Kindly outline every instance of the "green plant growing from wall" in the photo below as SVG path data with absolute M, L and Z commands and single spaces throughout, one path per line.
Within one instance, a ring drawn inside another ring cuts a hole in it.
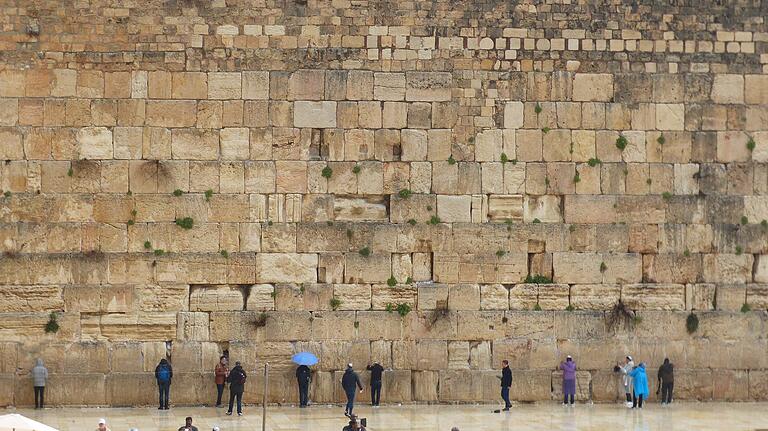
M 692 312 L 687 316 L 686 323 L 686 329 L 689 334 L 692 334 L 697 331 L 699 324 L 699 320 L 697 316 Z
M 5 191 L 3 194 L 4 197 L 6 198 L 10 198 L 12 195 L 11 191 Z
M 505 152 L 504 154 L 503 151 L 500 156 L 500 160 L 502 164 L 505 164 L 510 161 L 509 160 L 509 159 Z
M 165 253 L 166 252 L 162 249 L 155 249 L 154 251 L 154 255 L 157 256 L 163 256 Z
M 601 262 L 600 267 L 600 272 L 603 273 L 607 270 L 607 264 L 606 266 L 605 262 Z
M 616 142 L 616 146 L 619 150 L 623 151 L 627 146 L 628 145 L 628 141 L 626 137 L 624 135 L 621 135 L 617 138 Z
M 534 305 L 533 310 L 534 311 L 542 311 L 542 309 L 538 302 Z
M 575 308 L 572 304 L 569 304 L 566 308 L 565 310 L 571 312 L 572 312 L 576 309 Z
M 539 102 L 536 102 L 534 109 L 534 110 L 537 115 L 541 113 L 543 110 Z
M 415 219 L 410 219 L 406 222 L 412 226 L 416 225 L 417 223 Z
M 747 225 L 749 221 L 747 217 L 746 216 L 742 216 L 740 219 L 740 223 L 743 225 Z
M 228 258 L 229 256 L 229 254 L 227 250 L 221 250 L 220 253 L 221 256 L 225 258 Z
M 551 129 L 548 127 L 544 127 L 540 130 L 542 130 L 543 134 L 548 134 L 548 133 Z
M 580 176 L 580 175 L 577 171 L 573 179 L 574 183 L 579 183 L 581 181 Z
M 411 311 L 411 307 L 409 304 L 405 303 L 401 303 L 397 305 L 396 309 L 398 313 L 401 317 L 405 317 Z
M 364 257 L 369 257 L 371 254 L 371 252 L 370 248 L 366 246 L 367 247 L 364 247 L 359 250 L 359 254 Z
M 333 297 L 335 298 L 331 298 L 330 303 L 331 309 L 335 311 L 341 306 L 342 302 L 340 299 Z
M 386 282 L 389 287 L 393 287 L 397 285 L 397 281 L 395 277 L 393 276 L 392 276 L 386 280 L 388 281 Z
M 736 246 L 735 249 L 735 253 L 737 256 L 742 254 L 743 250 L 741 246 Z
M 361 169 L 361 167 L 360 166 L 356 164 L 352 169 L 352 172 L 357 175 L 358 174 L 360 173 Z
M 330 179 L 333 173 L 333 169 L 328 166 L 327 166 L 323 168 L 321 172 L 322 177 L 327 178 L 325 179 Z
M 211 198 L 213 195 L 213 190 L 211 189 L 207 189 L 204 194 L 206 202 L 209 202 Z
M 398 192 L 398 196 L 403 199 L 407 199 L 412 195 L 412 191 L 409 189 L 402 189 Z
M 186 217 L 182 218 L 179 218 L 175 220 L 175 224 L 183 229 L 187 230 L 192 229 L 194 225 L 194 220 L 190 217 Z
M 385 311 L 386 311 L 390 313 L 394 311 L 395 310 L 395 306 L 391 303 L 387 303 L 385 307 Z
M 534 218 L 532 221 L 532 223 L 537 224 L 541 223 L 541 220 L 537 218 Z
M 656 140 L 659 145 L 664 145 L 666 141 L 665 138 L 664 134 L 662 133 Z
M 57 320 L 57 314 L 53 312 L 52 311 L 49 315 L 49 319 L 45 325 L 45 333 L 56 333 L 59 331 L 60 327 Z
M 67 172 L 67 176 L 69 177 L 73 177 L 74 173 L 73 169 L 74 168 L 70 167 Z
M 450 155 L 447 161 L 448 161 L 449 165 L 453 165 L 456 164 L 456 160 L 454 159 L 452 155 Z
M 760 224 L 763 229 L 764 230 L 768 230 L 768 220 L 764 219 L 760 222 Z
M 590 158 L 587 162 L 587 163 L 590 167 L 594 167 L 598 165 L 598 164 L 602 164 L 602 161 L 598 158 Z
M 143 245 L 145 249 L 150 250 L 148 249 L 152 249 L 152 245 L 150 241 L 145 241 Z
M 543 275 L 539 274 L 533 275 L 533 276 L 529 274 L 525 277 L 524 283 L 529 284 L 552 284 L 552 279 Z
M 751 307 L 748 303 L 744 303 L 741 308 L 741 312 L 744 313 L 749 312 L 751 311 Z
M 413 281 L 412 277 L 407 277 L 406 282 L 405 280 L 405 284 L 409 284 L 409 285 L 413 283 Z
M 748 150 L 751 152 L 753 152 L 756 147 L 756 144 L 753 138 L 751 137 L 750 137 L 746 145 Z
M 439 217 L 437 216 L 432 216 L 428 222 L 428 224 L 435 225 L 439 224 L 441 221 Z
M 663 192 L 662 194 L 662 198 L 667 201 L 671 199 L 672 195 L 670 192 Z
M 173 193 L 173 195 L 177 197 L 182 196 L 183 192 L 183 191 L 179 189 L 175 189 Z
M 496 255 L 496 256 L 500 258 L 506 255 L 506 252 L 503 250 L 497 250 Z

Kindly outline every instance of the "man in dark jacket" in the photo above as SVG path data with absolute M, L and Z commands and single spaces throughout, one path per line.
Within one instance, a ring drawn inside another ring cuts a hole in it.
M 382 374 L 384 369 L 379 363 L 375 361 L 373 365 L 369 365 L 365 368 L 372 373 L 370 375 L 371 397 L 371 406 L 378 407 L 380 403 L 380 396 L 382 385 Z
M 671 403 L 674 384 L 674 372 L 673 365 L 666 357 L 663 364 L 658 371 L 658 380 L 661 386 L 661 399 L 662 405 Z M 657 388 L 657 396 L 659 392 Z
M 300 365 L 296 371 L 296 376 L 298 384 L 299 389 L 300 403 L 300 408 L 307 407 L 309 402 L 309 397 L 308 393 L 311 380 L 311 371 L 309 367 L 305 365 Z
M 503 360 L 502 363 L 501 390 L 501 396 L 505 403 L 504 411 L 509 411 L 511 404 L 509 398 L 509 393 L 510 387 L 512 383 L 512 373 L 507 360 Z
M 173 375 L 172 365 L 164 358 L 160 360 L 160 361 L 155 370 L 155 376 L 157 381 L 159 392 L 159 408 L 157 409 L 165 410 L 169 409 L 169 394 L 171 382 Z
M 234 368 L 229 372 L 228 381 L 230 384 L 230 396 L 228 410 L 226 414 L 228 415 L 232 415 L 234 402 L 237 398 L 237 410 L 238 416 L 242 416 L 242 397 L 244 390 L 244 385 L 247 377 L 246 373 L 242 367 L 240 362 L 236 362 Z
M 351 416 L 354 405 L 355 391 L 357 387 L 362 394 L 363 388 L 356 372 L 354 371 L 351 363 L 349 362 L 342 378 L 342 386 L 347 398 L 347 403 L 345 409 L 345 416 Z

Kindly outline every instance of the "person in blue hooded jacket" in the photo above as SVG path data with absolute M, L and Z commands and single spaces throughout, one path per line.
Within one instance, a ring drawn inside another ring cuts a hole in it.
M 641 363 L 628 374 L 632 377 L 634 384 L 633 408 L 638 408 L 642 409 L 643 404 L 643 400 L 648 398 L 649 394 L 648 381 L 644 363 Z

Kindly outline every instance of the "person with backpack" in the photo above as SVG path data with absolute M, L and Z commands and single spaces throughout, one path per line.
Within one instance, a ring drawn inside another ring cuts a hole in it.
M 235 367 L 231 369 L 227 380 L 230 384 L 230 392 L 229 407 L 226 415 L 233 415 L 233 408 L 235 399 L 237 399 L 237 410 L 238 416 L 242 416 L 242 397 L 244 390 L 244 386 L 247 377 L 246 373 L 242 367 L 240 362 L 236 362 Z
M 169 397 L 170 387 L 173 375 L 172 365 L 164 358 L 160 360 L 160 361 L 155 370 L 155 376 L 157 381 L 159 392 L 159 410 L 169 410 Z
M 307 407 L 309 403 L 309 394 L 308 396 L 310 381 L 311 383 L 311 372 L 310 368 L 306 365 L 300 365 L 296 371 L 296 376 L 299 389 L 300 405 L 299 407 L 302 408 Z
M 362 394 L 363 388 L 358 375 L 353 369 L 352 363 L 349 363 L 342 377 L 342 386 L 347 398 L 347 403 L 345 409 L 345 416 L 351 417 L 354 405 L 355 393 L 357 387 Z
M 365 368 L 372 373 L 370 375 L 371 397 L 371 405 L 374 407 L 379 407 L 380 403 L 380 397 L 382 385 L 382 376 L 384 369 L 378 362 L 374 361 L 374 365 L 369 365 Z

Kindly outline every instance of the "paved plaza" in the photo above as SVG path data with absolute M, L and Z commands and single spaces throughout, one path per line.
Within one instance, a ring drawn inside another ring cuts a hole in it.
M 448 431 L 455 425 L 462 431 L 530 430 L 622 430 L 643 431 L 722 430 L 735 431 L 768 428 L 768 405 L 761 403 L 679 403 L 668 408 L 653 404 L 639 412 L 614 404 L 586 405 L 581 403 L 574 408 L 564 408 L 559 405 L 547 403 L 534 405 L 517 405 L 508 413 L 493 414 L 494 405 L 385 406 L 375 410 L 361 405 L 356 413 L 368 418 L 369 430 L 374 431 Z M 131 428 L 137 428 L 141 431 L 172 431 L 183 425 L 185 416 L 193 416 L 195 425 L 202 431 L 208 431 L 218 425 L 222 431 L 261 430 L 261 407 L 249 406 L 242 417 L 225 416 L 225 409 L 197 407 L 173 408 L 169 411 L 160 411 L 150 408 L 123 409 L 119 408 L 55 408 L 39 411 L 19 408 L 18 412 L 55 427 L 62 431 L 81 431 L 95 429 L 99 418 L 105 417 L 112 431 L 127 431 Z M 283 430 L 340 431 L 345 423 L 341 415 L 342 406 L 322 406 L 303 409 L 288 407 L 270 407 L 268 411 L 267 430 Z

